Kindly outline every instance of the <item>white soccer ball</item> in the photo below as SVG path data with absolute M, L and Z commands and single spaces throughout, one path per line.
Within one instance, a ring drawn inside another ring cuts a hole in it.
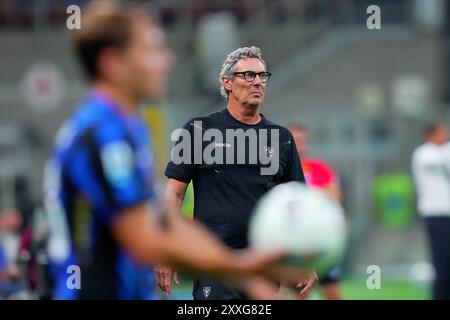
M 325 274 L 341 260 L 345 246 L 346 236 L 346 226 L 344 214 L 342 207 L 321 190 L 310 188 L 300 182 L 291 182 L 278 185 L 261 198 L 257 205 L 250 221 L 249 234 L 250 245 L 258 251 L 268 251 L 274 249 L 281 249 L 288 253 L 286 263 L 293 264 L 306 269 L 315 269 L 319 276 Z

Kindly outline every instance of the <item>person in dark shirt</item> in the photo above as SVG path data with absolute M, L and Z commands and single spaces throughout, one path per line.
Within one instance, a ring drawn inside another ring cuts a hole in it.
M 239 279 L 249 277 L 293 275 L 287 271 L 283 274 L 275 263 L 282 257 L 282 253 L 257 254 L 253 252 L 235 252 L 220 243 L 213 235 L 200 225 L 182 218 L 173 206 L 170 197 L 166 202 L 166 214 L 160 224 L 155 214 L 155 197 L 151 140 L 143 123 L 138 116 L 138 106 L 144 99 L 163 95 L 173 58 L 165 43 L 163 33 L 142 8 L 118 4 L 110 1 L 92 1 L 82 12 L 82 27 L 74 33 L 76 51 L 92 83 L 90 92 L 72 116 L 64 123 L 57 136 L 54 151 L 46 167 L 44 183 L 45 205 L 50 230 L 48 253 L 54 286 L 53 299 L 147 299 L 151 290 L 142 280 L 154 263 L 165 263 L 189 270 Z
M 208 116 L 192 118 L 178 132 L 179 136 L 164 174 L 168 177 L 167 195 L 178 199 L 178 205 L 181 206 L 188 185 L 192 180 L 194 191 L 194 219 L 200 221 L 212 231 L 229 247 L 235 249 L 242 249 L 248 247 L 247 234 L 251 213 L 257 201 L 269 190 L 279 184 L 291 181 L 305 182 L 300 161 L 294 140 L 289 130 L 268 120 L 260 111 L 267 83 L 271 75 L 267 70 L 260 48 L 254 47 L 242 47 L 230 53 L 225 60 L 220 77 L 221 85 L 221 92 L 227 101 L 227 107 Z M 216 279 L 196 278 L 194 282 L 193 295 L 194 299 L 245 299 L 244 295 Z M 171 278 L 178 279 L 176 271 L 164 266 L 157 266 L 157 284 L 167 294 L 171 292 Z M 308 290 L 316 280 L 314 275 L 303 283 L 304 290 Z

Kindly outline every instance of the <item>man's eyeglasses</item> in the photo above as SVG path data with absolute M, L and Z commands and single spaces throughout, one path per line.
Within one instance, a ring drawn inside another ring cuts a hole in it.
M 272 74 L 269 72 L 259 72 L 259 73 L 251 71 L 243 71 L 241 72 L 235 72 L 232 74 L 237 75 L 242 75 L 244 79 L 248 82 L 253 82 L 256 77 L 256 75 L 258 75 L 263 83 L 265 83 L 268 81 Z

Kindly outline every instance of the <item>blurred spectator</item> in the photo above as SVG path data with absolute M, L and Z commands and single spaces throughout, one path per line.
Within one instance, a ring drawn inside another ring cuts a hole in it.
M 14 210 L 5 210 L 0 215 L 0 299 L 5 299 L 10 298 L 14 295 L 22 291 L 22 287 L 20 283 L 20 274 L 16 264 L 14 256 L 16 251 L 14 241 L 15 240 L 10 237 L 20 229 L 21 219 L 20 214 Z
M 3 217 L 0 221 L 0 230 L 4 230 L 21 232 L 30 222 L 35 205 L 32 197 L 28 179 L 22 176 L 19 176 L 14 179 L 13 187 L 14 189 L 12 193 L 14 199 L 11 199 L 7 202 L 11 202 L 14 204 L 14 208 L 8 208 L 6 204 L 1 202 L 6 202 L 4 195 L 5 191 L 1 189 L 0 194 L 2 196 L 0 202 L 0 207 L 6 208 L 0 211 Z
M 441 300 L 444 299 L 450 299 L 450 158 L 449 129 L 447 124 L 443 123 L 435 123 L 426 128 L 425 135 L 426 142 L 415 150 L 412 157 L 412 169 L 417 191 L 418 201 L 418 209 L 424 220 L 429 239 L 432 259 L 435 270 L 435 276 L 433 288 L 433 299 Z
M 19 247 L 23 233 L 30 226 L 34 204 L 31 195 L 28 180 L 24 177 L 19 176 L 13 179 L 11 190 L 5 190 L 4 188 L 0 190 L 0 208 L 5 208 L 0 211 L 0 298 L 11 298 L 23 293 L 24 288 L 22 285 L 23 274 L 21 274 L 18 263 L 19 259 Z M 7 186 L 3 182 L 2 187 Z
M 291 123 L 288 127 L 291 132 L 296 144 L 306 181 L 308 186 L 322 190 L 328 194 L 328 196 L 337 202 L 342 204 L 342 194 L 339 180 L 332 167 L 321 159 L 317 158 L 309 157 L 308 151 L 309 147 L 309 131 L 305 125 L 298 123 Z M 339 284 L 341 277 L 341 265 L 335 265 L 324 278 L 319 279 L 320 286 L 327 300 L 341 300 L 342 298 L 341 289 Z

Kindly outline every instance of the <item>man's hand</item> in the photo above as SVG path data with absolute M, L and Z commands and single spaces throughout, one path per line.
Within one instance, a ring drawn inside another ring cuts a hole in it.
M 316 272 L 313 271 L 312 274 L 303 281 L 297 284 L 295 288 L 299 290 L 299 298 L 301 299 L 306 296 L 308 292 L 314 285 L 318 280 L 318 276 L 317 276 Z
M 159 266 L 154 268 L 155 273 L 156 277 L 156 281 L 158 286 L 166 295 L 170 295 L 171 293 L 171 288 L 172 276 L 175 283 L 175 284 L 179 285 L 179 280 L 177 271 L 170 267 L 164 266 Z

